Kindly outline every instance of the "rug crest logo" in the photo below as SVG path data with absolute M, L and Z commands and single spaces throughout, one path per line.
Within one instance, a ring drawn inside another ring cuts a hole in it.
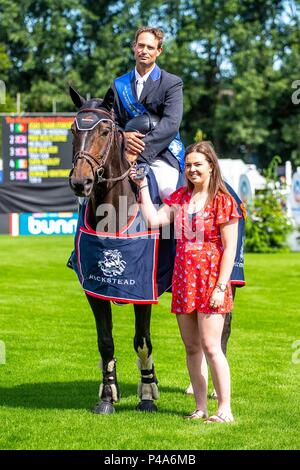
M 103 251 L 104 260 L 98 262 L 98 265 L 101 269 L 104 275 L 110 277 L 116 276 L 118 275 L 122 275 L 125 269 L 127 263 L 122 259 L 122 253 L 118 250 L 107 250 Z

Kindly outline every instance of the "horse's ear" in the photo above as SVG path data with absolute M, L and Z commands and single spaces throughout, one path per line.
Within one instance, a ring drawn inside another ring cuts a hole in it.
M 103 100 L 101 104 L 101 106 L 106 108 L 109 111 L 111 111 L 113 107 L 115 98 L 114 96 L 114 92 L 111 87 L 110 87 L 106 93 Z
M 72 100 L 75 105 L 78 109 L 82 107 L 86 101 L 70 84 L 69 86 L 69 93 Z

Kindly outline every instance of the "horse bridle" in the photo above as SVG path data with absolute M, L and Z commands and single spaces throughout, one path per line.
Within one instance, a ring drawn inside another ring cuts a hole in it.
M 111 114 L 107 111 L 94 108 L 88 109 L 89 108 L 81 110 L 77 113 L 88 112 L 97 113 L 101 115 L 107 116 L 97 122 L 96 127 L 100 122 L 104 121 L 111 122 L 111 125 L 109 139 L 107 144 L 103 151 L 101 151 L 97 157 L 84 150 L 80 150 L 75 154 L 72 162 L 73 166 L 69 176 L 69 181 L 74 171 L 75 167 L 78 160 L 83 159 L 87 161 L 91 167 L 94 178 L 95 180 L 95 175 L 97 175 L 97 179 L 96 183 L 107 182 L 115 182 L 123 180 L 128 175 L 133 164 L 128 161 L 129 165 L 129 169 L 124 172 L 121 176 L 113 178 L 105 178 L 102 176 L 105 170 L 105 164 L 107 160 L 113 141 L 114 134 L 117 127 L 111 117 Z M 87 132 L 90 129 L 86 129 Z M 124 132 L 118 129 L 122 133 Z

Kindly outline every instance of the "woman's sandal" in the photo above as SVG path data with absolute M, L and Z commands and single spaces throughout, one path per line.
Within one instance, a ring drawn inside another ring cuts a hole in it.
M 196 410 L 190 414 L 186 416 L 185 415 L 185 419 L 191 420 L 195 420 L 204 419 L 204 420 L 208 419 L 208 414 L 201 410 Z
M 215 415 L 213 415 L 211 416 L 204 421 L 205 424 L 218 423 L 224 424 L 227 423 L 233 423 L 234 421 L 233 414 L 219 413 Z

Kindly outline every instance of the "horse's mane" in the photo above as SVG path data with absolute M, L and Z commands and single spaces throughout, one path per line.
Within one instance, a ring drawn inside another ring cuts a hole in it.
M 114 113 L 112 107 L 110 110 L 109 108 L 106 104 L 103 98 L 92 98 L 92 99 L 86 100 L 79 110 L 79 111 L 83 111 L 85 109 L 96 109 L 100 110 L 102 109 L 110 114 L 111 114 L 112 118 L 115 118 Z

